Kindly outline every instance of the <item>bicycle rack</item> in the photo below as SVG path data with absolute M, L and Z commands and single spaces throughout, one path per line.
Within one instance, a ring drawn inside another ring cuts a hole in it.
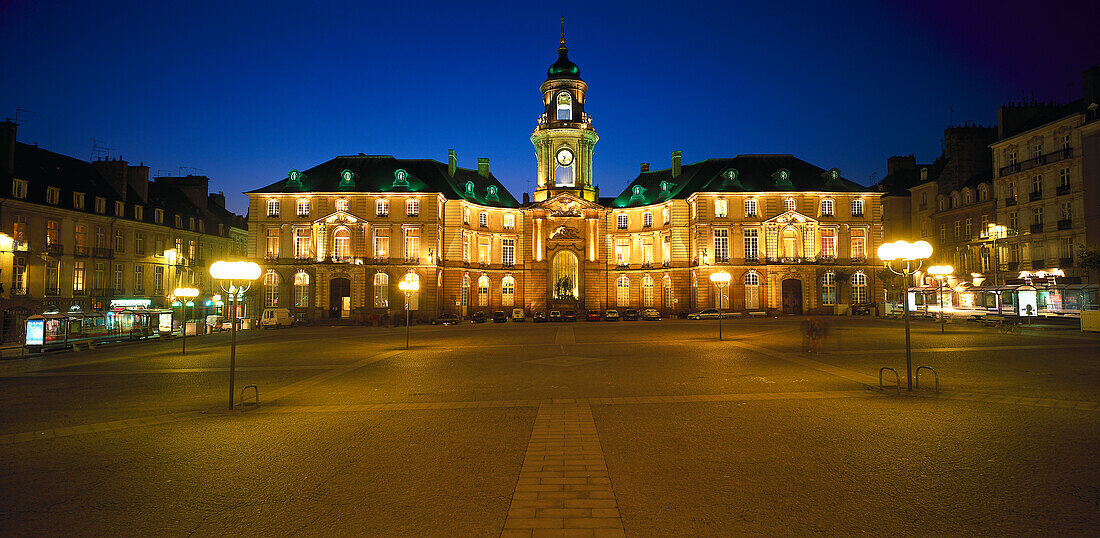
M 899 395 L 901 394 L 900 387 L 900 377 L 895 369 L 890 367 L 881 367 L 879 375 L 879 386 L 880 390 L 883 390 L 883 372 L 888 370 L 894 373 L 896 382 L 896 388 Z
M 240 398 L 239 396 L 240 405 L 254 405 L 258 406 L 259 402 L 258 387 L 254 384 L 243 386 L 240 392 Z M 251 404 L 245 404 L 244 399 L 244 395 L 245 391 L 250 388 L 254 390 L 255 401 Z
M 935 382 L 935 391 L 938 395 L 939 391 L 939 387 L 938 374 L 933 367 L 925 366 L 918 366 L 915 372 L 915 387 L 919 390 L 919 375 L 922 369 L 926 369 L 932 372 L 934 376 Z

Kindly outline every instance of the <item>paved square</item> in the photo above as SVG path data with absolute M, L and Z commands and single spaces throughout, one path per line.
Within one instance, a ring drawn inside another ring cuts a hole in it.
M 1100 520 L 1100 407 L 1100 337 L 1065 331 L 1027 331 L 1015 336 L 958 323 L 941 336 L 937 325 L 914 324 L 914 364 L 936 368 L 943 392 L 936 394 L 926 373 L 914 395 L 877 390 L 880 366 L 905 371 L 901 323 L 857 318 L 836 319 L 821 354 L 802 354 L 798 318 L 729 320 L 719 343 L 715 321 L 517 324 L 411 328 L 412 348 L 405 351 L 403 329 L 313 327 L 241 333 L 236 384 L 259 386 L 260 407 L 227 411 L 227 339 L 223 334 L 192 339 L 183 357 L 176 342 L 158 342 L 0 362 L 0 521 L 7 534 L 162 534 L 542 536 L 628 536 L 860 534 L 975 535 L 1093 535 Z

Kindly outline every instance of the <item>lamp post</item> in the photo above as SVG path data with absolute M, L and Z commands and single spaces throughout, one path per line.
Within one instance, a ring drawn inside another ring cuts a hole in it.
M 905 326 L 907 376 L 907 389 L 912 392 L 912 372 L 911 349 L 910 322 L 908 291 L 910 277 L 920 269 L 922 261 L 932 255 L 932 246 L 925 241 L 918 241 L 914 243 L 899 240 L 894 242 L 881 244 L 877 250 L 878 257 L 890 271 L 905 278 L 905 288 L 903 292 L 903 305 Z M 895 268 L 891 262 L 899 262 L 899 267 Z M 900 262 L 904 262 L 904 270 L 900 267 Z
M 231 329 L 230 377 L 229 378 L 229 406 L 232 411 L 234 407 L 235 344 L 236 344 L 237 318 L 235 305 L 260 275 L 261 269 L 259 265 L 253 262 L 237 261 L 224 261 L 220 260 L 214 262 L 209 269 L 211 277 L 218 281 L 220 288 L 229 296 Z
M 406 344 L 405 349 L 409 349 L 409 302 L 412 295 L 418 291 L 419 285 L 417 281 L 406 278 L 399 282 L 398 287 L 404 293 L 405 297 L 406 325 Z
M 719 331 L 719 340 L 722 341 L 722 318 L 724 317 L 724 313 L 722 309 L 723 300 L 725 297 L 724 291 L 730 282 L 731 276 L 728 272 L 722 271 L 710 274 L 710 280 L 718 287 L 719 293 L 718 309 Z
M 183 316 L 182 325 L 182 349 L 181 354 L 186 354 L 186 349 L 187 314 L 187 307 L 194 307 L 193 299 L 199 295 L 199 290 L 195 288 L 177 288 L 173 291 L 173 295 L 183 299 L 181 308 Z
M 1001 237 L 1007 237 L 1007 227 L 1003 225 L 998 225 L 991 222 L 988 226 L 988 234 L 992 240 L 991 248 L 993 252 L 991 253 L 994 263 L 993 267 L 994 285 L 998 285 L 999 265 L 999 254 L 996 249 L 996 240 Z
M 945 322 L 943 296 L 943 288 L 948 277 L 953 274 L 953 267 L 948 264 L 943 266 L 933 266 L 929 267 L 927 272 L 935 278 L 938 284 L 939 302 L 940 310 L 941 334 L 945 332 Z

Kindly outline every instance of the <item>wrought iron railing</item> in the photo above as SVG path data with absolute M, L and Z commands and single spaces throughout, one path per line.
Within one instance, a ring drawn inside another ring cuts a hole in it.
M 1073 147 L 1056 150 L 1056 151 L 1030 159 L 1002 167 L 999 171 L 999 176 L 1003 176 L 1030 169 L 1035 167 L 1073 157 Z

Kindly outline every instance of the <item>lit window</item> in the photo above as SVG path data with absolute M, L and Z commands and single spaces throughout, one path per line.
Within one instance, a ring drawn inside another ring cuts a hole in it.
M 642 217 L 642 224 L 643 228 L 648 228 L 652 227 L 653 223 L 652 212 L 650 211 L 644 211 Z
M 489 302 L 489 292 L 490 280 L 486 275 L 482 275 L 478 280 L 478 305 L 482 307 L 488 306 Z
M 484 211 L 479 213 L 479 227 L 488 227 L 488 213 Z
M 866 243 L 865 230 L 860 228 L 851 230 L 851 258 L 860 259 L 864 258 L 866 253 Z
M 407 263 L 419 263 L 420 257 L 420 228 L 405 228 L 405 258 Z
M 346 228 L 339 228 L 334 234 L 334 257 L 339 260 L 348 260 L 351 256 L 351 232 Z
M 625 275 L 618 277 L 616 284 L 616 304 L 620 307 L 630 307 L 630 281 Z
M 822 299 L 822 305 L 836 305 L 836 274 L 833 272 L 828 272 L 822 275 L 821 285 Z
M 514 306 L 515 288 L 515 279 L 511 276 L 505 276 L 502 280 L 502 306 L 510 307 Z
M 863 216 L 863 201 L 860 199 L 855 199 L 851 201 L 851 213 L 853 217 Z
M 744 203 L 744 207 L 745 217 L 757 217 L 757 203 L 755 199 L 747 199 Z
M 381 260 L 386 259 L 389 255 L 389 228 L 374 228 L 374 254 L 376 259 Z
M 835 259 L 836 255 L 836 230 L 831 228 L 823 228 L 820 230 L 821 242 L 821 256 L 824 258 Z
M 309 199 L 299 199 L 297 202 L 297 216 L 302 217 L 307 217 L 309 214 Z
M 381 272 L 375 274 L 373 281 L 374 291 L 374 306 L 380 308 L 388 307 L 388 298 L 389 292 L 388 288 L 389 284 L 389 278 L 388 274 Z
M 469 225 L 470 221 L 470 209 L 464 206 L 462 216 L 463 214 L 463 224 L 465 225 Z
M 744 257 L 748 260 L 758 260 L 758 230 L 755 228 L 748 228 L 743 231 L 744 247 Z
M 274 217 L 279 216 L 279 201 L 276 199 L 269 199 L 267 202 L 267 217 Z
M 717 199 L 714 204 L 715 218 L 725 218 L 727 215 L 728 204 L 726 199 Z
M 280 230 L 277 228 L 268 228 L 266 236 L 266 257 L 271 258 L 278 258 L 279 252 Z
M 515 239 L 510 238 L 502 239 L 502 263 L 506 266 L 512 266 L 515 262 Z
M 300 308 L 305 308 L 309 306 L 309 289 L 310 279 L 309 274 L 303 270 L 299 270 L 295 275 L 294 280 L 294 306 Z
M 335 203 L 335 210 L 338 211 L 347 212 L 349 209 L 349 201 L 346 199 L 338 199 Z
M 821 203 L 821 216 L 833 216 L 834 212 L 834 203 L 832 199 L 824 199 Z
M 852 304 L 861 304 L 867 302 L 867 289 L 866 276 L 862 271 L 858 271 L 851 276 L 852 294 Z
M 406 212 L 407 216 L 413 216 L 411 217 L 419 216 L 419 199 L 411 198 L 406 201 Z
M 515 215 L 512 213 L 506 213 L 503 218 L 503 226 L 507 229 L 511 229 L 515 227 Z
M 664 224 L 667 225 L 670 223 L 670 210 L 668 207 L 664 207 L 663 209 L 662 207 L 662 215 Z
M 628 216 L 624 213 L 619 213 L 617 216 L 617 228 L 621 230 L 627 229 L 628 225 Z
M 760 300 L 760 281 L 758 273 L 750 271 L 744 275 L 745 297 L 745 308 L 748 310 L 754 310 L 759 308 Z
M 789 197 L 785 199 L 784 204 L 785 211 L 796 211 L 796 203 L 793 197 Z
M 562 91 L 557 94 L 556 103 L 556 120 L 571 120 L 572 101 L 571 96 L 568 92 Z
M 388 200 L 383 198 L 376 201 L 376 215 L 381 217 L 388 216 L 389 210 L 389 204 Z
M 642 306 L 645 308 L 651 308 L 655 306 L 655 302 L 654 283 L 653 279 L 650 275 L 646 275 L 643 279 L 642 286 Z
M 296 259 L 306 259 L 312 256 L 310 229 L 306 228 L 299 228 L 294 230 L 295 256 Z
M 265 296 L 265 306 L 270 307 L 277 307 L 279 302 L 279 292 L 278 288 L 280 281 L 278 274 L 273 270 L 268 270 L 264 278 Z

